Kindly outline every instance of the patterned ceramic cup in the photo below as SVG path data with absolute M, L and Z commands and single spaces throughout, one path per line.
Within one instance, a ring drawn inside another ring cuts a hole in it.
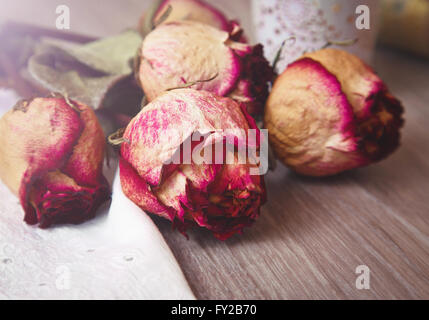
M 358 39 L 356 43 L 342 48 L 359 56 L 367 62 L 371 63 L 378 27 L 378 0 L 349 0 L 345 1 L 335 0 L 252 0 L 252 16 L 256 40 L 264 44 L 266 57 L 272 62 L 284 39 L 289 39 L 284 47 L 282 59 L 278 65 L 278 70 L 282 71 L 291 62 L 295 60 L 305 52 L 321 49 L 328 41 L 338 41 Z M 362 21 L 364 10 L 369 9 L 369 19 Z M 362 27 L 362 22 L 369 23 L 369 29 L 358 29 L 357 24 Z

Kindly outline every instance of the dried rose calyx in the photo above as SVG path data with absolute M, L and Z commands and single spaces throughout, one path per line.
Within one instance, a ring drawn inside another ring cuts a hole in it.
M 261 114 L 268 94 L 268 83 L 272 80 L 274 73 L 268 62 L 263 56 L 263 49 L 261 45 L 253 46 L 239 42 L 233 41 L 228 33 L 201 23 L 186 21 L 178 21 L 163 24 L 147 35 L 140 50 L 140 62 L 136 71 L 138 79 L 149 101 L 151 101 L 168 89 L 186 86 L 187 84 L 197 82 L 192 88 L 209 91 L 221 96 L 227 96 L 245 105 L 251 115 Z
M 0 177 L 13 193 L 18 196 L 25 213 L 24 221 L 31 225 L 38 224 L 42 229 L 58 223 L 70 223 L 77 224 L 94 217 L 98 207 L 110 197 L 109 185 L 102 174 L 102 165 L 104 156 L 105 140 L 103 132 L 93 111 L 87 106 L 57 95 L 53 97 L 19 101 L 17 105 L 0 119 Z
M 184 159 L 190 154 L 199 153 L 198 144 L 189 144 L 189 150 L 185 146 L 195 134 L 203 135 L 204 151 L 216 145 L 244 145 L 250 150 L 259 150 L 259 143 L 251 143 L 247 135 L 250 129 L 259 133 L 254 121 L 240 105 L 230 98 L 220 97 L 209 92 L 190 89 L 181 89 L 166 92 L 146 106 L 130 123 L 125 131 L 121 148 L 120 171 L 121 183 L 125 195 L 147 212 L 155 214 L 170 220 L 183 234 L 189 226 L 196 225 L 211 230 L 216 237 L 223 240 L 237 233 L 241 233 L 244 227 L 252 225 L 259 215 L 261 206 L 265 203 L 265 191 L 263 175 L 252 175 L 252 170 L 256 167 L 249 161 L 236 162 L 238 154 L 236 149 L 227 148 L 221 159 L 235 159 L 230 162 L 216 161 L 196 162 L 193 156 L 187 163 Z M 171 161 L 178 153 L 182 152 L 178 162 Z M 231 131 L 239 131 L 239 135 L 231 135 Z
M 299 173 L 314 176 L 324 176 L 336 174 L 343 171 L 367 165 L 384 159 L 396 150 L 400 142 L 400 129 L 403 125 L 403 108 L 400 102 L 392 96 L 383 82 L 373 71 L 357 57 L 344 51 L 333 49 L 326 49 L 306 54 L 287 68 L 276 80 L 266 105 L 265 126 L 269 131 L 270 141 L 278 157 L 287 165 Z

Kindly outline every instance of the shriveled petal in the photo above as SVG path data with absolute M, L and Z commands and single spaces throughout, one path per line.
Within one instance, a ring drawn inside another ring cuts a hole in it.
M 121 148 L 122 157 L 128 161 L 138 173 L 142 177 L 152 186 L 157 186 L 161 183 L 163 171 L 165 166 L 179 148 L 193 133 L 198 132 L 202 134 L 213 132 L 214 137 L 210 139 L 216 140 L 216 136 L 220 136 L 218 130 L 234 128 L 242 129 L 240 139 L 246 141 L 249 124 L 247 119 L 243 117 L 243 112 L 240 106 L 233 100 L 216 96 L 208 92 L 189 89 L 178 89 L 163 95 L 145 107 L 131 122 L 124 133 L 124 137 L 128 142 L 123 144 Z
M 334 75 L 328 72 L 320 63 L 308 58 L 304 58 L 292 64 L 277 80 L 267 103 L 265 121 L 270 133 L 269 137 L 276 147 L 275 150 L 277 155 L 288 164 L 295 168 L 299 172 L 313 174 L 320 172 L 333 172 L 339 169 L 345 170 L 354 166 L 359 161 L 363 161 L 354 153 L 357 149 L 357 141 L 354 136 L 355 130 L 354 117 L 352 108 L 346 97 L 342 92 L 341 85 Z
M 108 199 L 109 193 L 107 181 L 103 180 L 93 187 L 86 187 L 77 184 L 75 180 L 57 170 L 49 173 L 36 181 L 31 189 L 29 196 L 29 201 L 37 214 L 37 220 L 31 215 L 26 215 L 25 219 L 27 223 L 32 224 L 39 222 L 39 228 L 47 228 L 54 224 L 66 223 L 79 224 L 94 217 L 99 206 Z
M 105 155 L 105 138 L 101 127 L 94 112 L 87 107 L 76 102 L 76 107 L 80 109 L 80 118 L 83 124 L 83 130 L 64 168 L 63 172 L 67 174 L 75 180 L 78 184 L 90 186 L 99 183 L 99 179 L 102 174 L 102 166 L 101 164 Z
M 175 210 L 175 214 L 174 217 L 179 219 L 184 220 L 185 211 L 183 206 L 190 205 L 188 204 L 187 187 L 188 182 L 185 175 L 180 171 L 176 171 L 166 179 L 164 183 L 155 190 L 155 194 L 159 201 Z
M 141 47 L 141 61 L 139 71 L 139 80 L 149 101 L 155 98 L 167 89 L 179 87 L 191 82 L 215 78 L 210 81 L 202 82 L 194 85 L 194 89 L 210 91 L 221 96 L 225 95 L 231 92 L 237 82 L 241 72 L 240 59 L 231 48 L 226 45 L 229 36 L 227 32 L 216 29 L 206 25 L 187 21 L 165 23 L 147 35 Z
M 233 92 L 228 95 L 235 100 L 245 103 L 248 114 L 255 115 L 263 114 L 264 107 L 269 93 L 268 83 L 274 79 L 274 71 L 267 60 L 264 57 L 262 44 L 261 44 L 243 49 L 244 54 L 242 58 L 242 65 L 240 79 Z
M 318 62 L 329 72 L 335 76 L 340 84 L 342 90 L 353 109 L 353 113 L 357 119 L 366 118 L 371 116 L 370 106 L 367 102 L 367 98 L 384 87 L 384 83 L 370 67 L 357 57 L 342 50 L 331 49 L 329 48 L 306 54 L 304 56 Z
M 198 0 L 164 0 L 161 4 L 155 16 L 154 21 L 157 21 L 167 9 L 169 6 L 173 7 L 168 17 L 164 22 L 168 22 L 182 20 L 189 20 L 204 23 L 225 31 L 228 31 L 230 24 L 224 15 L 218 10 L 204 1 Z
M 174 219 L 175 212 L 170 208 L 161 203 L 152 192 L 150 185 L 142 178 L 138 174 L 130 164 L 125 159 L 121 158 L 119 163 L 120 169 L 121 184 L 124 194 L 131 200 L 141 208 L 146 211 L 152 213 L 159 215 L 170 220 Z

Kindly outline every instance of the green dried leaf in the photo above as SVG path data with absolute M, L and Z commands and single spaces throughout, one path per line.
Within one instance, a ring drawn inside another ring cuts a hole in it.
M 134 115 L 139 111 L 139 106 L 143 95 L 141 90 L 134 82 L 131 62 L 141 44 L 142 38 L 134 31 L 127 31 L 122 34 L 82 45 L 66 41 L 50 39 L 44 39 L 43 43 L 37 47 L 36 54 L 29 59 L 28 70 L 32 77 L 44 87 L 50 91 L 54 91 L 68 96 L 72 99 L 80 101 L 96 109 L 103 108 L 110 108 L 117 112 Z
M 113 87 L 115 83 L 124 78 L 124 75 L 93 74 L 83 66 L 76 64 L 74 65 L 69 61 L 60 53 L 52 51 L 48 51 L 34 56 L 29 59 L 28 69 L 31 75 L 44 87 L 50 91 L 58 92 L 71 98 L 86 104 L 96 109 L 100 108 L 105 95 Z
M 128 74 L 132 72 L 130 61 L 135 55 L 142 41 L 141 37 L 135 30 L 129 30 L 120 34 L 102 39 L 82 45 L 71 42 L 61 40 L 44 38 L 43 43 L 48 46 L 51 46 L 63 51 L 66 54 L 72 57 L 81 63 L 95 70 L 110 74 Z

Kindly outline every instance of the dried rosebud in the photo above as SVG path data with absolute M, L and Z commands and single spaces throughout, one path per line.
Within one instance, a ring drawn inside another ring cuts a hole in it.
M 105 140 L 103 132 L 93 111 L 85 105 L 58 96 L 47 98 L 37 98 L 26 101 L 21 101 L 0 119 L 0 177 L 13 193 L 18 196 L 25 213 L 24 221 L 32 225 L 39 223 L 39 227 L 45 228 L 58 223 L 80 223 L 94 216 L 98 207 L 109 198 L 110 194 L 109 188 L 106 180 L 102 174 L 102 164 L 104 156 Z
M 206 2 L 201 0 L 161 0 L 154 13 L 149 16 L 145 14 L 140 18 L 140 30 L 144 30 L 146 25 L 151 27 L 158 22 L 164 23 L 167 22 L 185 20 L 203 23 L 227 32 L 233 34 L 235 40 L 245 42 L 245 39 L 242 35 L 242 30 L 236 21 L 229 21 L 225 15 L 220 11 Z M 146 19 L 150 19 L 152 21 L 146 21 Z
M 336 174 L 343 171 L 371 164 L 387 157 L 399 146 L 400 136 L 400 129 L 403 125 L 403 108 L 400 102 L 390 94 L 382 80 L 366 65 L 357 57 L 344 51 L 333 49 L 326 49 L 306 54 L 288 67 L 275 83 L 266 106 L 265 125 L 269 132 L 270 140 L 277 156 L 287 165 L 299 173 L 314 176 L 324 176 Z
M 263 56 L 263 49 L 261 45 L 252 46 L 231 40 L 228 33 L 203 24 L 187 21 L 165 23 L 146 36 L 141 48 L 137 77 L 149 101 L 151 101 L 166 90 L 179 87 L 198 81 L 193 88 L 212 92 L 220 96 L 228 96 L 241 103 L 245 103 L 248 111 L 251 115 L 261 114 L 268 94 L 268 82 L 273 78 L 273 71 L 268 62 Z
M 240 105 L 231 99 L 217 96 L 209 92 L 190 89 L 180 89 L 170 91 L 160 96 L 145 107 L 130 123 L 125 131 L 121 148 L 120 173 L 123 193 L 145 211 L 171 220 L 174 226 L 184 233 L 188 227 L 195 224 L 211 230 L 216 237 L 223 240 L 237 233 L 241 233 L 243 228 L 251 225 L 259 215 L 261 205 L 265 203 L 265 189 L 263 176 L 251 172 L 256 166 L 247 158 L 240 162 L 237 147 L 230 147 L 240 145 L 250 149 L 248 154 L 259 149 L 260 138 L 253 141 L 248 137 L 249 131 L 259 133 L 254 121 Z M 218 152 L 209 152 L 214 146 L 221 147 L 221 158 Z M 197 162 L 199 155 L 204 156 L 206 161 Z M 196 135 L 203 140 L 194 139 Z M 233 159 L 228 163 L 226 159 Z

